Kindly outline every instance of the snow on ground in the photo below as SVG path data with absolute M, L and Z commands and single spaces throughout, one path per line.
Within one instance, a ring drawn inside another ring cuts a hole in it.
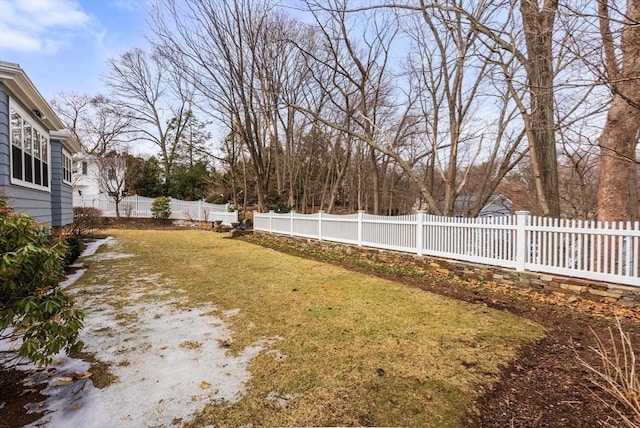
M 245 390 L 244 385 L 251 375 L 246 369 L 249 361 L 276 339 L 266 340 L 246 348 L 237 357 L 227 354 L 224 343 L 232 337 L 222 318 L 212 316 L 213 307 L 184 308 L 185 298 L 167 293 L 160 275 L 142 271 L 133 281 L 127 294 L 115 293 L 107 278 L 97 283 L 70 289 L 78 305 L 86 312 L 85 327 L 81 336 L 85 344 L 83 351 L 94 354 L 98 360 L 107 363 L 117 380 L 103 389 L 95 388 L 91 381 L 88 363 L 60 355 L 48 370 L 36 372 L 26 382 L 49 383 L 43 391 L 49 397 L 43 402 L 33 404 L 32 410 L 43 412 L 44 416 L 30 426 L 37 427 L 48 427 L 169 426 L 190 420 L 210 402 L 217 400 L 232 402 L 240 398 Z M 93 255 L 100 244 L 117 250 L 117 241 L 109 239 L 89 246 L 83 258 L 95 262 L 135 256 L 120 254 L 116 251 Z M 222 317 L 233 316 L 238 310 L 223 312 Z

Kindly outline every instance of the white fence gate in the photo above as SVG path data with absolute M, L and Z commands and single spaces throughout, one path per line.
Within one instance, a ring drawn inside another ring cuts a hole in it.
M 616 223 L 551 219 L 530 216 L 529 212 L 519 211 L 516 215 L 487 218 L 457 218 L 428 215 L 423 212 L 401 216 L 376 216 L 360 212 L 350 215 L 332 215 L 321 212 L 316 214 L 277 214 L 272 211 L 268 213 L 254 212 L 253 222 L 255 230 L 364 246 L 439 257 L 529 271 L 554 274 L 636 286 L 640 286 L 639 268 L 640 262 L 640 222 Z
M 170 206 L 171 214 L 170 219 L 178 219 L 200 221 L 222 221 L 223 224 L 230 224 L 238 221 L 238 211 L 229 211 L 228 204 L 224 205 L 218 204 L 210 204 L 203 201 L 184 201 L 175 199 L 171 199 Z M 119 205 L 120 217 L 127 217 L 152 218 L 151 208 L 154 198 L 141 197 L 136 195 L 123 198 Z M 107 197 L 104 195 L 96 195 L 94 196 L 74 196 L 73 201 L 73 207 L 93 207 L 99 209 L 104 217 L 116 217 L 115 203 L 112 198 Z

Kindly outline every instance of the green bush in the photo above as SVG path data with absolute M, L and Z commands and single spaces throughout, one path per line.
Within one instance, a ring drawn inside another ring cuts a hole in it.
M 64 268 L 68 267 L 76 261 L 80 255 L 82 251 L 82 246 L 80 241 L 76 236 L 72 236 L 65 239 L 65 241 L 67 248 L 64 258 L 63 265 Z
M 58 282 L 63 272 L 62 264 L 68 245 L 62 240 L 56 241 L 48 232 L 29 217 L 14 215 L 6 205 L 6 198 L 0 195 L 0 276 L 0 338 L 9 335 L 16 335 L 23 339 L 17 354 L 37 364 L 46 364 L 51 362 L 52 356 L 63 350 L 70 352 L 82 346 L 78 336 L 79 332 L 82 327 L 83 313 L 74 307 L 72 299 L 59 288 Z
M 152 216 L 153 218 L 162 219 L 168 219 L 171 215 L 170 202 L 172 200 L 168 197 L 162 196 L 155 199 L 152 204 L 151 208 Z

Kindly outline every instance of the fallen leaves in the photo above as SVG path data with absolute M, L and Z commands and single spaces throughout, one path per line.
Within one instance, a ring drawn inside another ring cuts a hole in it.
M 60 386 L 67 385 L 71 384 L 74 380 L 73 377 L 67 376 L 61 376 L 61 377 L 54 379 L 51 383 L 52 386 Z
M 217 338 L 216 341 L 220 347 L 230 347 L 232 343 L 232 339 L 228 338 L 220 339 L 222 338 Z
M 80 375 L 79 379 L 86 379 L 92 376 L 92 373 L 87 371 L 87 372 L 83 373 L 85 374 Z
M 200 388 L 205 389 L 207 389 L 211 387 L 211 383 L 203 380 L 200 384 Z

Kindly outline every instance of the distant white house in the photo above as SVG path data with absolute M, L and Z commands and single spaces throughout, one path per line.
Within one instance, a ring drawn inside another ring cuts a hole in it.
M 80 196 L 84 197 L 110 194 L 117 189 L 124 190 L 121 184 L 124 180 L 125 173 L 124 160 L 119 157 L 116 162 L 111 161 L 107 162 L 95 155 L 79 154 L 74 157 L 73 188 L 74 196 Z

